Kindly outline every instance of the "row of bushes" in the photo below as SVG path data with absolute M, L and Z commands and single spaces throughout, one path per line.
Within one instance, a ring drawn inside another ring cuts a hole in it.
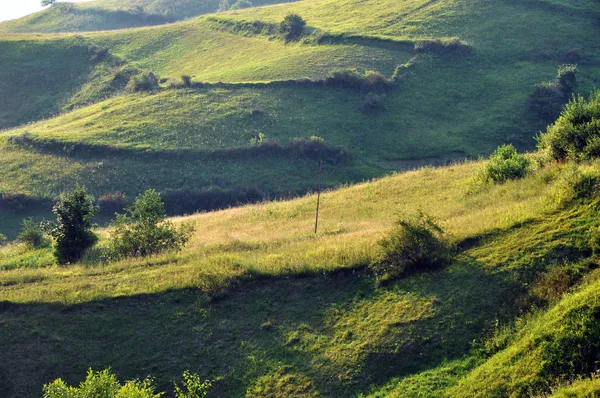
M 46 209 L 51 207 L 51 201 L 47 199 L 39 198 L 30 195 L 24 194 L 0 193 L 0 211 L 19 212 L 26 210 L 39 209 Z
M 257 20 L 251 21 L 243 21 L 211 17 L 208 20 L 216 25 L 217 29 L 237 34 L 260 35 L 279 36 L 287 41 L 298 41 L 304 34 L 306 25 L 306 21 L 299 15 L 290 13 L 278 24 L 269 23 Z M 247 6 L 249 5 L 242 0 L 235 3 Z
M 306 158 L 323 161 L 332 164 L 339 164 L 351 160 L 351 155 L 343 148 L 326 143 L 323 138 L 315 136 L 291 139 L 287 144 L 282 144 L 277 141 L 265 141 L 257 145 L 223 149 L 217 149 L 209 151 L 185 150 L 149 150 L 143 151 L 110 145 L 102 145 L 79 142 L 69 143 L 54 139 L 38 138 L 28 133 L 9 137 L 9 143 L 26 149 L 55 154 L 67 154 L 71 156 L 83 156 L 87 157 L 91 155 L 104 156 L 121 156 L 141 158 L 156 158 L 206 160 L 237 160 L 252 159 L 258 156 L 266 155 L 277 156 L 284 156 L 292 158 Z
M 421 40 L 414 43 L 414 51 L 418 53 L 423 53 L 428 52 L 442 54 L 456 54 L 463 55 L 472 52 L 472 47 L 457 38 L 452 38 L 448 39 L 433 39 Z

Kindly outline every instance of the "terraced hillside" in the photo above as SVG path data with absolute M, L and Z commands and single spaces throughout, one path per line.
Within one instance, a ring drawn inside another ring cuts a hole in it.
M 253 2 L 209 0 L 95 0 L 81 3 L 57 3 L 53 6 L 43 11 L 14 20 L 0 23 L 0 32 L 14 33 L 35 32 L 47 33 L 62 32 L 110 30 L 165 24 L 219 11 L 286 2 L 286 0 L 257 0 Z
M 131 197 L 147 188 L 175 191 L 217 190 L 232 198 L 228 204 L 249 198 L 242 192 L 253 191 L 252 198 L 302 193 L 315 188 L 319 159 L 325 159 L 325 185 L 336 186 L 423 164 L 440 163 L 487 153 L 501 143 L 510 142 L 525 150 L 534 146 L 533 136 L 547 125 L 549 115 L 532 112 L 530 99 L 538 82 L 552 81 L 560 64 L 577 63 L 577 92 L 587 92 L 599 82 L 597 2 L 543 1 L 382 1 L 312 0 L 225 13 L 158 27 L 73 35 L 4 35 L 0 45 L 3 51 L 0 85 L 3 94 L 0 119 L 6 130 L 0 135 L 1 168 L 0 192 L 50 199 L 79 182 L 88 186 L 96 196 L 123 190 Z M 389 81 L 381 86 L 335 80 L 326 85 L 321 81 L 339 67 L 378 71 Z M 287 12 L 298 12 L 309 24 L 299 42 L 284 42 L 273 29 Z M 150 92 L 132 92 L 125 87 L 132 77 L 152 72 L 164 83 Z M 312 135 L 325 139 L 314 152 L 291 148 L 290 139 L 306 140 Z M 184 88 L 180 75 L 191 75 L 192 85 Z M 3 220 L 15 220 L 14 215 L 3 212 Z M 39 121 L 57 112 L 59 116 Z

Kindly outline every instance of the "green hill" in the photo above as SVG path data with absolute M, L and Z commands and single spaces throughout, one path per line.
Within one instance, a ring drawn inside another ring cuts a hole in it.
M 5 35 L 0 45 L 8 56 L 2 58 L 3 126 L 9 128 L 60 112 L 59 116 L 3 132 L 0 142 L 2 161 L 0 191 L 51 199 L 77 182 L 87 185 L 97 196 L 121 190 L 132 196 L 147 188 L 196 192 L 203 189 L 236 190 L 256 189 L 264 196 L 281 196 L 315 189 L 318 156 L 289 155 L 291 149 L 254 148 L 249 142 L 263 133 L 272 145 L 287 146 L 290 139 L 322 136 L 328 149 L 332 146 L 349 154 L 349 159 L 326 164 L 325 179 L 328 186 L 365 180 L 394 170 L 487 154 L 500 143 L 511 142 L 522 149 L 533 148 L 533 136 L 548 123 L 548 115 L 537 115 L 530 107 L 536 83 L 552 81 L 560 64 L 577 62 L 577 92 L 589 92 L 598 82 L 597 4 L 593 2 L 501 2 L 469 1 L 354 3 L 343 0 L 311 1 L 229 12 L 164 26 L 78 35 Z M 378 90 L 374 87 L 348 88 L 348 82 L 318 83 L 338 68 L 378 71 L 390 79 L 399 65 L 395 86 Z M 270 28 L 288 12 L 297 12 L 308 21 L 307 36 L 297 42 L 284 42 Z M 152 72 L 164 82 L 153 93 L 133 93 L 124 88 L 133 75 Z M 192 88 L 182 87 L 181 75 L 192 75 Z
M 485 163 L 476 162 L 435 169 L 428 168 L 326 193 L 322 197 L 321 229 L 318 235 L 312 233 L 315 197 L 309 196 L 289 202 L 274 202 L 173 220 L 195 220 L 199 228 L 190 245 L 181 253 L 100 265 L 92 254 L 82 265 L 56 267 L 48 249 L 32 251 L 19 245 L 1 248 L 0 297 L 2 311 L 1 346 L 4 360 L 0 368 L 4 396 L 35 396 L 43 383 L 62 377 L 72 384 L 82 379 L 88 366 L 103 368 L 109 366 L 123 379 L 153 375 L 162 391 L 186 368 L 218 381 L 210 392 L 215 396 L 357 396 L 361 393 L 377 396 L 478 396 L 484 392 L 518 396 L 523 391 L 542 392 L 558 386 L 561 358 L 580 352 L 571 350 L 573 339 L 596 341 L 595 317 L 598 287 L 596 263 L 587 247 L 588 233 L 597 226 L 596 199 L 565 205 L 555 199 L 569 193 L 572 165 L 551 165 L 522 180 L 477 189 L 473 179 Z M 378 254 L 376 242 L 389 227 L 397 211 L 410 213 L 419 209 L 436 216 L 461 251 L 456 261 L 439 270 L 419 274 L 382 286 L 364 268 Z M 577 369 L 585 369 L 596 358 L 592 347 L 589 356 L 571 358 Z M 534 316 L 517 317 L 534 302 L 540 308 Z M 598 164 L 577 166 L 585 173 L 599 174 Z M 547 358 L 556 358 L 557 369 L 545 365 Z
M 14 20 L 0 23 L 0 32 L 11 33 L 37 32 L 44 33 L 109 30 L 158 25 L 175 22 L 204 14 L 213 13 L 219 11 L 285 2 L 287 0 L 256 0 L 252 2 L 232 2 L 216 0 L 96 0 L 88 2 L 76 3 L 57 3 L 53 6 L 43 11 Z

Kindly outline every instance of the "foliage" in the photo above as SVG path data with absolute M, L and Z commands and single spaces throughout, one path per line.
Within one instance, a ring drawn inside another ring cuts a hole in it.
M 158 88 L 159 82 L 158 78 L 151 72 L 146 72 L 148 73 L 143 73 L 136 75 L 132 77 L 127 85 L 127 89 L 134 91 L 151 91 Z
M 426 52 L 430 52 L 446 54 L 454 53 L 461 54 L 465 54 L 471 52 L 471 47 L 457 38 L 452 38 L 448 39 L 437 39 L 421 40 L 416 42 L 414 46 L 414 51 L 418 53 Z
M 41 0 L 40 4 L 41 4 L 42 8 L 43 7 L 51 5 L 54 5 L 56 2 L 56 0 Z
M 94 204 L 93 198 L 87 193 L 83 187 L 78 186 L 70 193 L 61 195 L 59 200 L 53 208 L 53 212 L 57 218 L 56 223 L 47 223 L 45 228 L 55 240 L 54 248 L 54 252 L 59 264 L 71 264 L 76 262 L 84 255 L 85 251 L 94 245 L 97 241 L 97 237 L 92 231 L 92 218 L 97 212 L 97 208 Z
M 24 219 L 21 223 L 22 227 L 21 231 L 17 237 L 17 240 L 26 244 L 30 247 L 36 249 L 47 246 L 49 242 L 46 238 L 42 225 L 38 222 L 35 222 L 32 217 L 29 217 Z
M 290 13 L 282 21 L 279 26 L 279 31 L 284 35 L 285 39 L 290 41 L 297 40 L 302 36 L 304 29 L 306 25 L 306 21 L 299 15 Z
M 567 105 L 557 121 L 538 137 L 538 149 L 551 160 L 562 161 L 568 159 L 580 161 L 600 157 L 600 91 L 595 91 L 587 100 L 581 96 L 574 97 Z
M 418 271 L 431 269 L 450 262 L 452 258 L 452 246 L 445 236 L 445 232 L 431 217 L 420 212 L 414 217 L 403 217 L 398 219 L 385 238 L 380 241 L 381 253 L 378 259 L 371 264 L 371 269 L 385 280 L 392 279 Z
M 181 78 L 182 82 L 185 88 L 186 87 L 191 87 L 192 83 L 192 77 L 188 75 L 182 75 Z
M 246 8 L 250 8 L 253 7 L 253 3 L 247 0 L 238 0 L 229 8 L 232 10 L 238 10 Z
M 175 384 L 175 394 L 176 398 L 203 398 L 207 396 L 208 391 L 212 384 L 209 380 L 202 381 L 199 375 L 193 374 L 186 370 L 183 374 L 183 379 L 182 386 Z
M 44 385 L 43 390 L 44 393 L 43 398 L 158 398 L 164 395 L 164 393 L 156 393 L 151 379 L 129 381 L 124 384 L 120 384 L 115 375 L 108 369 L 101 371 L 95 371 L 89 369 L 85 380 L 78 387 L 68 386 L 62 379 L 58 379 L 48 384 Z
M 8 241 L 7 237 L 4 234 L 0 233 L 0 246 L 5 245 Z
M 550 82 L 544 82 L 536 84 L 533 92 L 530 97 L 530 105 L 533 111 L 540 117 L 545 120 L 552 120 L 559 115 L 564 105 L 567 101 L 577 83 L 576 78 L 576 71 L 577 69 L 575 65 L 560 65 L 555 79 Z
M 124 214 L 117 214 L 116 219 L 113 223 L 111 234 L 111 256 L 115 258 L 132 257 L 145 257 L 169 251 L 178 251 L 185 245 L 194 231 L 194 225 L 189 223 L 182 224 L 179 228 L 175 228 L 171 222 L 165 221 L 166 214 L 164 208 L 164 204 L 161 200 L 160 194 L 153 190 L 148 190 L 140 195 Z
M 488 164 L 486 167 L 486 177 L 497 183 L 501 183 L 509 180 L 522 178 L 530 171 L 530 161 L 523 155 L 518 153 L 512 144 L 499 146 L 491 156 Z

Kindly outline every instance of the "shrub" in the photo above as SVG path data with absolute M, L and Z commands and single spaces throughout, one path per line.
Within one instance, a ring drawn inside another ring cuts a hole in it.
M 430 217 L 420 212 L 416 217 L 399 219 L 385 238 L 380 241 L 381 254 L 377 260 L 371 264 L 371 269 L 383 279 L 391 279 L 401 276 L 410 274 L 416 271 L 430 269 L 441 265 L 451 260 L 453 251 L 451 245 L 445 236 L 445 231 Z
M 50 383 L 43 386 L 43 398 L 108 398 L 158 398 L 164 395 L 164 393 L 156 393 L 152 379 L 148 378 L 142 381 L 138 380 L 134 380 L 121 384 L 113 373 L 108 369 L 96 372 L 89 368 L 85 381 L 81 383 L 78 387 L 69 386 L 61 379 L 57 379 Z M 175 386 L 176 398 L 204 398 L 212 384 L 208 381 L 200 382 L 200 377 L 185 370 L 183 377 L 183 387 Z
M 186 370 L 183 374 L 183 382 L 181 387 L 176 384 L 175 387 L 175 394 L 176 398 L 203 398 L 207 396 L 208 390 L 212 385 L 209 380 L 202 381 L 199 375 L 193 374 Z
M 580 96 L 574 97 L 567 105 L 557 121 L 538 137 L 538 149 L 546 154 L 548 158 L 559 161 L 566 160 L 588 160 L 600 157 L 600 91 L 596 91 L 586 100 Z
M 88 53 L 90 57 L 90 60 L 94 62 L 101 61 L 106 58 L 109 53 L 108 49 L 106 47 L 95 45 L 90 45 L 88 48 Z
M 56 223 L 46 224 L 46 229 L 55 239 L 55 247 L 54 254 L 60 264 L 67 264 L 74 263 L 84 255 L 85 251 L 94 245 L 97 241 L 97 237 L 92 231 L 92 218 L 96 214 L 97 210 L 92 197 L 87 194 L 84 188 L 77 186 L 74 191 L 68 194 L 61 194 L 60 199 L 54 207 L 53 212 L 57 218 Z
M 118 191 L 113 194 L 109 193 L 103 195 L 98 198 L 97 202 L 100 212 L 107 215 L 113 215 L 114 213 L 121 212 L 127 207 L 128 200 L 125 194 L 119 191 Z
M 8 241 L 8 239 L 4 234 L 0 233 L 0 246 L 1 246 L 5 245 Z
M 448 39 L 433 39 L 423 40 L 419 41 L 414 44 L 414 51 L 419 53 L 426 52 L 443 53 L 441 54 L 458 53 L 463 54 L 467 53 L 471 51 L 471 47 L 467 44 L 463 43 L 460 39 L 456 38 L 450 38 Z
M 488 178 L 495 182 L 504 182 L 508 180 L 522 178 L 527 174 L 530 168 L 530 162 L 524 155 L 518 154 L 515 148 L 511 144 L 499 146 L 491 156 L 490 160 L 486 168 L 486 174 Z
M 52 206 L 50 201 L 46 199 L 37 198 L 29 195 L 23 194 L 0 193 L 0 210 L 15 212 L 18 212 L 26 210 L 30 210 L 33 208 L 44 208 L 48 209 Z
M 151 72 L 143 73 L 136 75 L 132 77 L 127 85 L 127 88 L 132 91 L 150 91 L 155 89 L 158 87 L 159 81 L 157 77 Z
M 559 115 L 564 105 L 568 100 L 576 83 L 576 65 L 560 65 L 556 77 L 553 81 L 540 83 L 536 84 L 533 92 L 529 99 L 531 109 L 540 117 L 545 120 L 552 120 Z
M 40 223 L 35 222 L 32 217 L 28 217 L 22 221 L 22 227 L 21 231 L 17 237 L 17 240 L 28 245 L 30 247 L 35 249 L 47 246 L 49 242 L 46 238 L 44 231 Z
M 161 201 L 160 194 L 153 190 L 148 190 L 137 198 L 133 205 L 128 208 L 125 214 L 118 214 L 113 224 L 113 229 L 111 233 L 111 248 L 110 253 L 113 258 L 134 257 L 144 257 L 170 251 L 180 250 L 188 241 L 194 230 L 193 224 L 183 224 L 177 230 L 172 223 L 164 221 L 166 216 L 163 202 Z
M 305 20 L 300 16 L 296 14 L 288 14 L 280 24 L 279 27 L 279 31 L 284 35 L 285 39 L 290 41 L 294 40 L 298 40 L 302 35 L 306 24 Z
M 190 88 L 192 84 L 192 80 L 191 76 L 187 75 L 182 75 L 181 78 L 184 86 Z

